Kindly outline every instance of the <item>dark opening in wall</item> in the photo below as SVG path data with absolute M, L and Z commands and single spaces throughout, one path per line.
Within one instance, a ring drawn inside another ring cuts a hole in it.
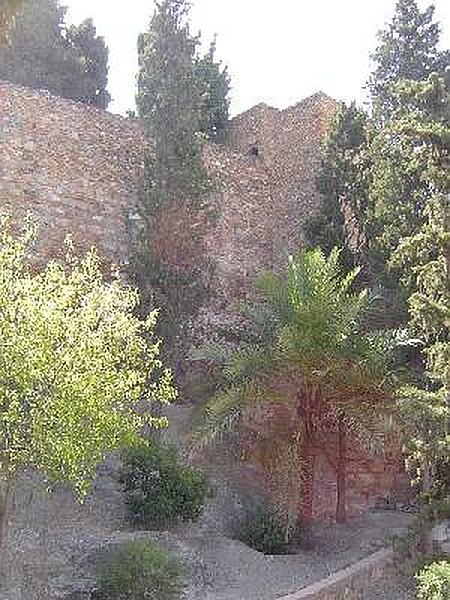
M 251 147 L 249 151 L 249 155 L 253 157 L 258 157 L 259 155 L 259 150 L 258 146 L 255 145 Z

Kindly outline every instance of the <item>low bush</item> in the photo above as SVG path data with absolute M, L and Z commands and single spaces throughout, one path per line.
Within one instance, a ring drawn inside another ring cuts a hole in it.
M 450 562 L 442 559 L 442 561 L 434 562 L 423 568 L 415 577 L 418 583 L 417 596 L 418 600 L 450 600 Z
M 97 580 L 100 600 L 172 600 L 179 597 L 183 589 L 183 570 L 178 560 L 174 557 L 160 549 L 149 541 L 142 540 L 129 543 L 116 552 L 99 570 Z
M 286 538 L 286 529 L 284 520 L 274 511 L 265 507 L 261 507 L 248 515 L 239 530 L 238 539 L 250 547 L 265 554 L 286 554 L 288 546 Z
M 125 501 L 134 522 L 141 526 L 150 526 L 161 527 L 173 525 L 180 521 L 195 520 L 200 516 L 206 501 L 211 494 L 211 489 L 204 475 L 198 469 L 182 464 L 178 458 L 175 447 L 152 443 L 128 449 L 123 453 L 123 465 L 119 475 L 125 494 Z

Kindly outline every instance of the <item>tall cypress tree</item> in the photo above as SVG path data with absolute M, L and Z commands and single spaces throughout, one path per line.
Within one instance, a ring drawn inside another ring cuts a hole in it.
M 157 8 L 151 19 L 148 31 L 140 36 L 138 42 L 139 65 L 138 86 L 136 101 L 139 116 L 143 123 L 154 150 L 153 164 L 149 170 L 152 179 L 151 186 L 152 190 L 158 193 L 159 199 L 153 194 L 153 208 L 156 208 L 164 196 L 164 202 L 188 197 L 192 200 L 203 191 L 203 183 L 201 157 L 201 145 L 197 135 L 200 130 L 200 91 L 197 84 L 195 70 L 195 57 L 200 38 L 191 35 L 187 18 L 190 6 L 187 0 L 165 0 L 157 4 Z
M 421 11 L 418 6 L 416 0 L 398 0 L 396 6 L 393 19 L 387 28 L 378 34 L 379 44 L 372 56 L 375 63 L 375 68 L 368 81 L 368 85 L 372 98 L 375 118 L 380 122 L 389 119 L 396 106 L 396 101 L 392 86 L 401 79 L 416 81 L 424 80 L 433 72 L 443 73 L 449 63 L 450 53 L 446 51 L 440 51 L 438 47 L 440 34 L 439 24 L 433 21 L 434 15 L 434 6 L 428 7 L 425 11 Z
M 373 55 L 376 66 L 369 80 L 369 88 L 372 95 L 373 117 L 366 151 L 370 185 L 364 216 L 365 230 L 367 234 L 366 253 L 373 277 L 383 288 L 384 313 L 390 316 L 393 323 L 406 319 L 407 297 L 399 281 L 398 274 L 389 270 L 387 263 L 402 239 L 415 234 L 423 222 L 425 212 L 431 193 L 429 184 L 424 176 L 426 165 L 422 159 L 423 152 L 398 125 L 405 110 L 405 98 L 399 91 L 403 81 L 418 82 L 425 80 L 434 72 L 443 73 L 450 57 L 450 53 L 439 49 L 440 28 L 433 20 L 434 6 L 421 11 L 415 0 L 397 0 L 394 18 L 387 29 L 379 33 L 380 44 Z M 432 116 L 434 109 L 431 96 L 427 96 L 422 107 L 424 115 Z
M 420 148 L 419 159 L 422 165 L 422 178 L 428 185 L 430 193 L 423 211 L 423 218 L 411 235 L 402 238 L 391 260 L 391 265 L 399 269 L 409 293 L 409 326 L 415 337 L 420 339 L 426 368 L 416 386 L 406 386 L 399 390 L 400 408 L 414 465 L 422 478 L 423 490 L 428 492 L 437 485 L 443 485 L 442 490 L 433 490 L 448 495 L 450 483 L 450 191 L 449 146 L 450 82 L 434 74 L 424 82 L 403 82 L 398 89 L 401 107 L 393 124 L 409 142 L 411 147 Z
M 308 221 L 306 227 L 307 242 L 312 246 L 319 246 L 325 253 L 329 253 L 336 245 L 344 250 L 343 258 L 345 266 L 352 267 L 354 260 L 354 254 L 359 252 L 362 234 L 359 216 L 364 207 L 367 192 L 361 166 L 361 150 L 365 144 L 367 115 L 353 103 L 349 107 L 343 103 L 334 116 L 324 144 L 324 155 L 316 183 L 316 188 L 320 195 L 320 205 L 318 210 Z
M 187 0 L 164 0 L 158 2 L 147 31 L 140 35 L 138 42 L 139 64 L 137 103 L 138 115 L 144 125 L 150 148 L 146 158 L 145 185 L 140 204 L 141 230 L 137 246 L 135 270 L 141 290 L 149 294 L 164 311 L 160 323 L 176 359 L 182 353 L 180 330 L 201 305 L 207 295 L 212 265 L 206 251 L 206 236 L 213 207 L 207 193 L 211 188 L 211 183 L 203 163 L 203 143 L 206 137 L 215 138 L 224 126 L 228 115 L 228 81 L 226 73 L 214 59 L 214 45 L 203 59 L 198 56 L 199 37 L 191 34 L 188 20 L 190 4 Z

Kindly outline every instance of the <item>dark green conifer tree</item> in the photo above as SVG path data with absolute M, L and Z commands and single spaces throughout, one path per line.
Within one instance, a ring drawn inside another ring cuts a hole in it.
M 189 3 L 185 0 L 165 0 L 159 3 L 151 19 L 148 31 L 140 35 L 138 42 L 139 63 L 138 86 L 136 101 L 139 116 L 143 123 L 154 150 L 154 156 L 151 167 L 147 171 L 151 177 L 151 188 L 160 198 L 153 195 L 152 201 L 154 210 L 162 201 L 167 202 L 188 197 L 192 200 L 203 192 L 203 183 L 201 157 L 201 145 L 198 133 L 200 129 L 200 91 L 197 84 L 195 70 L 195 59 L 199 38 L 191 34 L 188 21 Z
M 416 0 L 398 0 L 396 4 L 395 13 L 392 21 L 387 28 L 378 34 L 379 44 L 372 56 L 375 66 L 368 82 L 368 86 L 373 102 L 374 117 L 379 121 L 384 121 L 390 118 L 396 106 L 395 96 L 392 85 L 402 79 L 417 81 L 424 80 L 433 72 L 443 73 L 450 60 L 450 53 L 439 49 L 440 28 L 438 23 L 433 21 L 434 13 L 434 5 L 421 12 Z
M 99 108 L 106 109 L 111 99 L 110 95 L 107 90 L 108 78 L 108 50 L 102 37 L 98 36 L 92 19 L 87 19 L 79 25 L 71 25 L 67 31 L 67 40 L 74 56 L 73 64 L 74 72 L 77 76 L 72 78 L 72 89 L 68 91 L 68 95 L 73 99 Z
M 324 155 L 319 174 L 316 181 L 316 187 L 320 195 L 320 209 L 308 220 L 306 232 L 308 243 L 313 247 L 318 246 L 327 254 L 336 246 L 343 248 L 343 262 L 348 268 L 354 264 L 354 255 L 358 254 L 363 237 L 362 224 L 360 216 L 364 209 L 367 192 L 363 175 L 361 150 L 365 142 L 367 115 L 353 103 L 349 106 L 342 104 L 334 116 L 324 144 Z
M 222 140 L 229 117 L 229 113 L 230 101 L 229 97 L 230 89 L 230 79 L 227 67 L 222 67 L 221 62 L 215 59 L 216 47 L 216 39 L 214 39 L 211 44 L 209 49 L 204 56 L 197 56 L 195 63 L 195 71 L 197 83 L 199 87 L 201 100 L 200 111 L 200 131 L 210 139 L 217 141 Z
M 142 226 L 136 252 L 136 273 L 141 290 L 149 290 L 163 310 L 161 325 L 166 327 L 164 334 L 173 348 L 181 328 L 201 305 L 207 294 L 212 267 L 205 246 L 205 235 L 216 207 L 212 205 L 209 192 L 212 184 L 203 162 L 203 147 L 206 139 L 219 139 L 228 119 L 228 106 L 229 80 L 227 72 L 215 59 L 215 42 L 203 58 L 198 53 L 200 38 L 191 33 L 189 22 L 190 1 L 186 0 L 162 0 L 157 3 L 147 31 L 140 35 L 138 42 L 139 63 L 138 88 L 136 101 L 138 113 L 147 134 L 150 150 L 147 155 L 145 186 L 139 209 Z M 165 244 L 168 234 L 161 233 L 168 230 L 178 238 L 169 244 Z
M 106 108 L 110 98 L 106 90 L 108 69 L 108 50 L 102 37 L 97 36 L 92 20 L 87 20 L 79 26 L 66 27 L 65 20 L 66 9 L 60 4 L 59 0 L 25 0 L 15 19 L 15 25 L 10 34 L 8 44 L 0 47 L 0 78 L 8 81 L 40 90 L 46 90 L 52 94 L 82 102 L 101 108 Z
M 401 239 L 390 261 L 391 266 L 398 270 L 409 293 L 409 327 L 414 337 L 420 340 L 420 349 L 423 353 L 425 369 L 414 385 L 403 386 L 398 392 L 400 412 L 412 461 L 421 479 L 423 491 L 436 493 L 448 497 L 450 486 L 450 177 L 449 150 L 450 128 L 450 82 L 434 74 L 422 82 L 403 82 L 398 88 L 400 109 L 393 125 L 409 142 L 410 147 L 418 149 L 422 178 L 428 185 L 429 193 L 420 222 L 410 235 Z

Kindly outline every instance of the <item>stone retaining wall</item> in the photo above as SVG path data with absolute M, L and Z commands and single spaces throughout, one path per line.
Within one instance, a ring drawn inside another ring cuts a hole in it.
M 364 590 L 368 588 L 372 582 L 380 579 L 385 576 L 388 569 L 393 563 L 394 555 L 392 549 L 383 549 L 361 560 L 346 568 L 338 571 L 326 578 L 302 589 L 298 592 L 282 597 L 276 600 L 360 600 L 364 598 Z

